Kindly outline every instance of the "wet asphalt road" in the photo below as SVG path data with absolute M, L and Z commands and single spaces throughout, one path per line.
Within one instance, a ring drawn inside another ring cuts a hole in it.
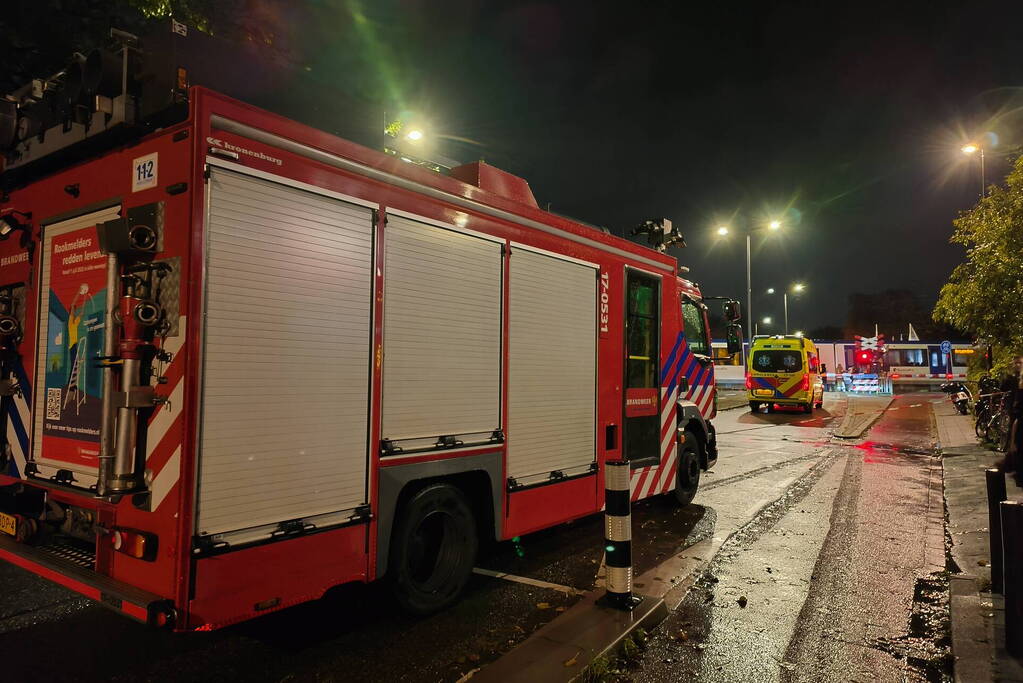
M 630 671 L 629 678 L 645 681 L 863 681 L 950 680 L 941 470 L 940 460 L 932 456 L 936 442 L 930 401 L 941 400 L 937 395 L 911 394 L 897 397 L 864 438 L 848 446 L 836 441 L 814 451 L 810 467 L 724 541 L 711 563 L 669 619 L 652 635 L 645 653 Z
M 701 580 L 660 633 L 687 631 L 685 642 L 658 635 L 632 677 L 647 680 L 760 680 L 775 680 L 788 670 L 782 662 L 804 662 L 816 655 L 809 649 L 788 650 L 798 629 L 818 628 L 810 613 L 805 614 L 810 585 L 842 567 L 848 577 L 850 564 L 814 571 L 823 547 L 837 546 L 843 537 L 829 519 L 843 486 L 851 492 L 863 477 L 845 473 L 853 459 L 899 463 L 930 458 L 894 450 L 925 451 L 931 443 L 929 410 L 898 400 L 869 435 L 878 445 L 858 448 L 830 443 L 830 431 L 842 421 L 844 402 L 833 396 L 813 416 L 790 412 L 751 414 L 743 408 L 722 413 L 717 422 L 721 449 L 718 465 L 704 476 L 696 504 L 682 510 L 666 499 L 649 501 L 634 507 L 635 574 L 639 576 L 679 550 L 702 540 L 713 545 L 716 584 Z M 579 598 L 565 592 L 475 574 L 463 602 L 447 612 L 424 619 L 407 617 L 391 604 L 382 586 L 344 586 L 323 599 L 213 633 L 171 634 L 149 630 L 9 565 L 0 564 L 0 648 L 19 657 L 5 659 L 4 675 L 18 681 L 97 680 L 166 681 L 324 681 L 455 680 L 506 652 Z M 494 544 L 482 549 L 478 567 L 583 590 L 594 587 L 601 560 L 602 517 L 596 516 L 522 538 L 519 544 Z M 734 661 L 758 659 L 770 663 L 768 667 L 724 668 L 712 654 L 719 651 Z M 757 606 L 753 588 L 778 584 L 783 588 Z M 747 644 L 759 628 L 769 634 L 754 658 Z M 906 471 L 894 464 L 882 477 L 922 476 L 915 465 Z M 732 589 L 749 594 L 750 605 L 738 613 Z M 867 505 L 873 494 L 862 492 L 853 499 Z M 761 626 L 752 626 L 746 616 L 759 613 Z M 895 498 L 904 485 L 885 485 Z M 842 589 L 820 586 L 822 596 Z M 99 652 L 117 652 L 116 657 L 96 657 Z M 808 649 L 814 638 L 800 637 Z M 850 553 L 824 553 L 839 559 Z

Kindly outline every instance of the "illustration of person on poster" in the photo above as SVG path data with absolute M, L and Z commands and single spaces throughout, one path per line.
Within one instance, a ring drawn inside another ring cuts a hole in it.
M 67 383 L 62 407 L 66 408 L 69 401 L 74 394 L 74 403 L 76 414 L 80 414 L 80 408 L 86 401 L 87 394 L 83 389 L 88 384 L 89 366 L 87 361 L 88 343 L 88 337 L 87 330 L 82 325 L 83 314 L 90 299 L 88 283 L 82 283 L 68 309 L 68 317 L 66 325 L 67 333 L 67 353 L 65 357 L 65 366 L 72 369 Z

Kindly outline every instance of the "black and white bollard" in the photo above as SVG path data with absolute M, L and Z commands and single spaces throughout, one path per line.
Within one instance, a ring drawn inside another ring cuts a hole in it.
M 1023 656 L 1023 504 L 1016 501 L 1005 501 L 1000 503 L 1003 562 L 1003 585 L 1006 650 L 1015 657 Z
M 996 469 L 986 469 L 987 496 L 989 517 L 989 537 L 991 572 L 991 591 L 1000 595 L 1003 591 L 1003 551 L 1000 508 L 1000 503 L 1007 498 L 1005 474 Z
M 624 610 L 631 610 L 642 600 L 632 595 L 631 513 L 630 478 L 631 470 L 628 462 L 623 460 L 612 460 L 605 463 L 605 539 L 606 573 L 605 577 L 606 593 L 603 602 L 609 606 Z

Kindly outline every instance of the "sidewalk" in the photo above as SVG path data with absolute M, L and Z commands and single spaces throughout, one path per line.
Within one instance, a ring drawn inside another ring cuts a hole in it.
M 1004 614 L 1000 596 L 991 594 L 990 550 L 985 470 L 995 466 L 1002 455 L 978 444 L 973 431 L 972 416 L 959 415 L 949 400 L 932 404 L 943 461 L 943 474 L 951 557 L 960 572 L 950 579 L 950 606 L 955 676 L 957 681 L 1023 681 L 1023 666 L 1004 651 Z M 1023 492 L 1009 479 L 1007 483 L 1008 498 L 1023 498 Z

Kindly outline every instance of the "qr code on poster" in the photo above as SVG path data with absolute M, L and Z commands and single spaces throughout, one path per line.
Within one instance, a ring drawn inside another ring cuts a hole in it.
M 61 388 L 47 388 L 46 405 L 46 419 L 50 419 L 59 420 L 61 416 Z

